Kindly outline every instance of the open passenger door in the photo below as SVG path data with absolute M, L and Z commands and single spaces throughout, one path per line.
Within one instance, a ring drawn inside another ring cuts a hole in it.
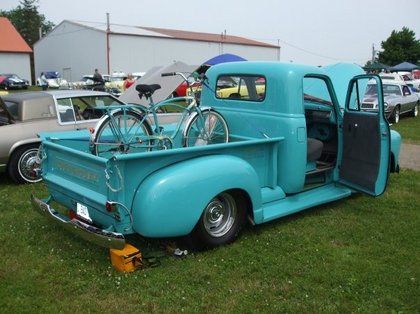
M 341 165 L 339 170 L 340 182 L 358 191 L 366 193 L 375 196 L 382 194 L 386 188 L 389 173 L 390 151 L 390 129 L 384 113 L 384 106 L 382 82 L 378 75 L 360 75 L 355 77 L 350 81 L 344 110 L 344 114 L 342 130 L 342 137 L 343 141 Z M 362 108 L 363 100 L 368 87 L 368 80 L 375 81 L 376 94 L 378 98 L 378 108 L 366 110 Z

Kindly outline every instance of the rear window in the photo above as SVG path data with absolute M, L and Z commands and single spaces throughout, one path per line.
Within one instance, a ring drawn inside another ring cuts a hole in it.
M 12 116 L 14 120 L 18 120 L 18 104 L 14 102 L 6 101 L 4 103 L 7 109 L 7 110 Z M 1 106 L 0 108 L 0 112 L 1 116 L 7 116 L 7 113 L 5 109 Z
M 266 91 L 266 81 L 265 77 L 261 76 L 249 75 L 225 75 L 218 78 L 217 83 L 216 97 L 220 99 L 234 100 L 255 101 L 260 102 L 265 99 Z
M 110 96 L 102 95 L 99 96 L 96 95 L 92 96 L 85 96 L 57 99 L 59 117 L 61 122 L 73 122 L 76 120 L 86 120 L 97 119 L 101 117 L 104 113 L 104 107 L 111 106 L 119 106 L 124 105 L 123 103 Z

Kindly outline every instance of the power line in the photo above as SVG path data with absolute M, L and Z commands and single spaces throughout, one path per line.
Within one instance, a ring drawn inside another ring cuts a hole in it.
M 315 56 L 333 60 L 337 61 L 341 61 L 344 59 L 330 56 L 328 56 L 311 51 L 288 42 L 281 39 L 265 38 L 254 38 L 255 40 L 266 41 L 280 42 L 297 50 L 299 50 L 308 54 Z M 343 58 L 346 60 L 358 61 L 358 62 L 362 61 L 366 61 L 370 58 L 363 58 L 358 59 L 350 58 Z

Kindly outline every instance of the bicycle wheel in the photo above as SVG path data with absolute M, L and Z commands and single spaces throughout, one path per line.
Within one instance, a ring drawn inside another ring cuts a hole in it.
M 185 128 L 184 137 L 184 146 L 188 147 L 193 146 L 207 145 L 220 143 L 224 143 L 228 142 L 229 136 L 229 132 L 227 123 L 221 114 L 210 108 L 201 110 L 201 114 L 196 113 L 193 117 L 187 124 Z
M 99 121 L 94 134 L 93 133 L 92 153 L 95 155 L 108 158 L 115 154 L 122 153 L 132 153 L 150 151 L 153 142 L 149 137 L 153 134 L 149 124 L 140 113 L 138 113 L 132 110 L 117 110 Z

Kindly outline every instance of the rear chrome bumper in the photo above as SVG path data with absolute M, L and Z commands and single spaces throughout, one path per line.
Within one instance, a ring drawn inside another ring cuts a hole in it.
M 68 217 L 63 215 L 55 210 L 48 204 L 49 200 L 42 200 L 32 195 L 31 198 L 32 205 L 35 209 L 73 233 L 91 242 L 104 247 L 116 249 L 123 249 L 125 245 L 125 239 L 123 234 L 109 231 L 101 229 L 76 219 L 71 219 Z

